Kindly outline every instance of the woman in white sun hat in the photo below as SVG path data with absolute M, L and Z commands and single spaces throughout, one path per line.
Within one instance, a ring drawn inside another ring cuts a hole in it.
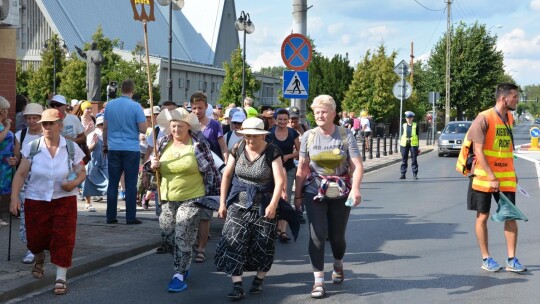
M 19 131 L 15 135 L 15 143 L 14 154 L 19 163 L 21 156 L 20 152 L 23 146 L 42 135 L 42 131 L 41 124 L 38 122 L 44 109 L 40 104 L 34 103 L 28 103 L 22 113 L 27 127 Z M 27 244 L 26 233 L 26 228 L 24 212 L 24 193 L 22 190 L 19 195 L 21 204 L 20 213 L 20 235 L 21 241 L 25 244 Z M 28 249 L 22 261 L 24 264 L 31 264 L 34 260 L 34 254 Z
M 242 276 L 244 271 L 257 271 L 249 291 L 252 295 L 262 292 L 263 280 L 273 264 L 275 248 L 275 237 L 277 222 L 276 212 L 284 184 L 284 172 L 281 151 L 274 145 L 265 141 L 268 131 L 264 130 L 264 122 L 258 118 L 248 118 L 242 124 L 242 130 L 236 131 L 245 137 L 235 145 L 231 150 L 222 180 L 219 212 L 219 217 L 226 218 L 221 239 L 216 248 L 215 263 L 218 270 L 226 273 L 232 277 L 233 289 L 227 296 L 230 300 L 237 300 L 243 298 L 245 294 L 242 284 Z
M 162 210 L 159 219 L 160 227 L 166 235 L 175 235 L 166 239 L 172 241 L 174 265 L 174 274 L 168 286 L 168 292 L 181 292 L 187 288 L 186 282 L 193 256 L 193 247 L 197 235 L 200 219 L 201 204 L 205 196 L 219 196 L 220 173 L 215 168 L 209 144 L 200 131 L 200 124 L 196 115 L 188 112 L 183 107 L 172 110 L 165 109 L 157 116 L 157 123 L 164 132 L 165 136 L 157 141 L 158 155 L 151 154 L 149 161 L 144 164 L 145 171 L 159 172 L 160 182 L 160 201 Z

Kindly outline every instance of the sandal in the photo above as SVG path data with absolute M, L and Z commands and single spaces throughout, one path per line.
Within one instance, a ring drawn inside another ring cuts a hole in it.
M 39 279 L 43 278 L 44 274 L 44 266 L 45 259 L 44 255 L 42 259 L 38 259 L 37 256 L 35 256 L 31 271 L 33 277 L 37 279 Z
M 325 297 L 325 292 L 324 285 L 321 283 L 315 283 L 311 292 L 311 297 L 315 299 L 321 299 Z
M 280 242 L 285 243 L 289 242 L 291 240 L 287 233 L 287 232 L 284 231 L 279 234 L 279 238 Z
M 67 293 L 67 286 L 66 281 L 59 279 L 57 280 L 56 281 L 53 289 L 53 293 L 56 295 L 63 295 Z
M 334 270 L 332 274 L 332 282 L 335 284 L 340 284 L 342 283 L 344 279 L 343 266 L 339 266 L 341 267 L 334 267 Z
M 255 277 L 252 283 L 251 287 L 249 291 L 250 294 L 260 294 L 262 291 L 263 284 L 263 280 L 255 276 Z
M 205 252 L 200 251 L 196 251 L 196 255 L 194 259 L 194 262 L 197 263 L 201 263 L 205 262 L 206 256 L 205 257 Z
M 234 285 L 233 286 L 233 290 L 227 294 L 227 297 L 231 300 L 233 301 L 238 300 L 244 297 L 246 295 L 242 286 Z

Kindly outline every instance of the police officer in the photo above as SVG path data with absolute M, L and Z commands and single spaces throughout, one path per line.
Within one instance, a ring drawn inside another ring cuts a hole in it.
M 415 114 L 411 111 L 405 111 L 406 122 L 402 126 L 400 144 L 400 148 L 402 157 L 401 170 L 401 174 L 400 179 L 405 179 L 408 165 L 408 156 L 410 151 L 411 157 L 411 167 L 413 174 L 413 178 L 417 180 L 418 167 L 417 160 L 417 156 L 419 153 L 419 128 L 417 124 L 413 121 Z

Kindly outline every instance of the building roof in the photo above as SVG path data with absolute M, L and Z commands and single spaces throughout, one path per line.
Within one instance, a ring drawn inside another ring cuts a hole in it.
M 104 35 L 112 39 L 119 38 L 122 50 L 133 50 L 138 42 L 144 43 L 144 34 L 142 22 L 134 20 L 130 0 L 100 0 L 84 1 L 62 0 L 36 0 L 49 24 L 66 43 L 71 51 L 76 46 L 82 47 L 85 42 L 91 42 L 96 29 L 101 25 Z M 208 65 L 214 65 L 216 38 L 205 29 L 204 36 L 196 30 L 190 21 L 204 17 L 207 22 L 215 23 L 219 27 L 219 22 L 212 19 L 212 16 L 220 20 L 223 13 L 223 0 L 196 0 L 207 2 L 207 9 L 203 11 L 196 11 L 192 9 L 173 11 L 172 27 L 173 31 L 172 40 L 172 59 L 183 61 Z M 147 25 L 148 33 L 149 53 L 154 56 L 168 58 L 168 48 L 169 26 L 168 20 L 169 8 L 159 5 L 156 0 L 154 12 L 155 20 Z M 213 32 L 218 34 L 219 28 L 214 28 Z M 185 15 L 186 11 L 190 16 L 189 20 Z M 210 12 L 210 20 L 206 14 Z M 186 1 L 186 7 L 191 2 Z M 205 40 L 205 35 L 209 40 Z

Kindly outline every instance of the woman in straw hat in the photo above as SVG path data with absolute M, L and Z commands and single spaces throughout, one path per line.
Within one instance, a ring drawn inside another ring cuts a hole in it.
M 270 133 L 264 129 L 264 122 L 258 118 L 248 118 L 242 124 L 242 130 L 237 132 L 245 137 L 232 148 L 223 177 L 220 200 L 219 216 L 226 219 L 221 238 L 216 249 L 215 263 L 218 270 L 227 273 L 232 277 L 233 289 L 228 295 L 228 299 L 235 300 L 243 298 L 245 294 L 242 285 L 242 276 L 244 271 L 257 271 L 249 292 L 256 295 L 262 291 L 263 280 L 272 266 L 275 248 L 275 235 L 277 223 L 276 212 L 284 184 L 284 174 L 281 151 L 274 145 L 265 141 L 265 136 Z M 232 179 L 232 187 L 229 192 Z
M 14 154 L 17 160 L 17 165 L 21 157 L 21 148 L 25 145 L 37 138 L 41 137 L 42 133 L 41 124 L 37 122 L 41 119 L 41 115 L 43 111 L 43 108 L 40 104 L 34 103 L 27 104 L 22 113 L 27 127 L 19 131 L 15 135 L 15 143 Z M 20 233 L 21 241 L 25 244 L 27 244 L 26 233 L 26 228 L 24 210 L 24 193 L 22 190 L 20 193 Z M 34 254 L 28 249 L 26 254 L 22 261 L 23 263 L 28 264 L 32 263 L 34 260 Z
M 336 114 L 336 105 L 334 99 L 328 95 L 319 95 L 313 100 L 312 107 L 317 127 L 307 132 L 302 136 L 298 169 L 296 175 L 295 204 L 298 210 L 304 203 L 306 210 L 310 230 L 309 254 L 314 276 L 314 284 L 311 294 L 311 298 L 321 298 L 325 297 L 324 276 L 325 241 L 328 236 L 334 258 L 332 280 L 333 284 L 340 284 L 344 281 L 343 260 L 346 248 L 345 234 L 351 207 L 359 205 L 361 201 L 360 186 L 363 174 L 363 167 L 358 147 L 355 138 L 350 130 L 333 124 Z
M 49 250 L 52 263 L 57 265 L 56 280 L 53 291 L 55 295 L 61 295 L 67 292 L 66 276 L 67 270 L 71 265 L 74 245 L 77 217 L 77 186 L 85 179 L 86 175 L 82 161 L 84 154 L 78 146 L 61 135 L 61 131 L 63 127 L 62 114 L 56 109 L 44 110 L 39 122 L 42 126 L 43 137 L 33 141 L 23 147 L 20 164 L 13 181 L 10 208 L 11 214 L 17 214 L 20 209 L 19 193 L 28 176 L 25 192 L 25 213 L 28 247 L 36 257 L 31 271 L 35 279 L 43 278 L 45 257 L 44 250 Z
M 159 171 L 160 181 L 160 199 L 162 211 L 159 217 L 160 226 L 164 233 L 170 235 L 174 234 L 174 238 L 166 238 L 173 241 L 174 274 L 168 286 L 168 292 L 181 292 L 187 288 L 186 280 L 188 276 L 193 254 L 192 247 L 195 241 L 199 227 L 201 204 L 205 196 L 219 196 L 220 173 L 215 168 L 209 144 L 200 131 L 200 126 L 196 114 L 188 113 L 183 107 L 172 110 L 165 109 L 157 116 L 157 123 L 166 135 L 157 142 L 158 156 L 151 155 L 149 160 L 145 165 L 145 169 L 152 172 Z

